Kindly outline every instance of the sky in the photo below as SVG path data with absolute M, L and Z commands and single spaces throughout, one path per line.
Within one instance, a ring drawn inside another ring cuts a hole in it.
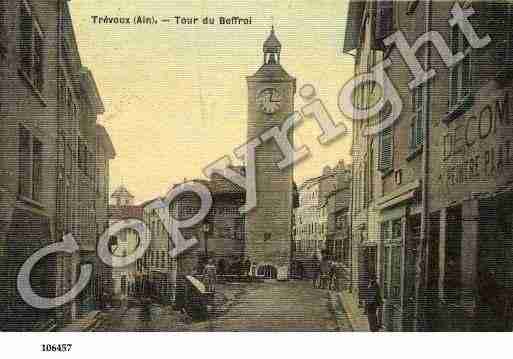
M 202 178 L 202 168 L 225 155 L 231 155 L 234 149 L 246 141 L 247 97 L 246 77 L 255 73 L 263 61 L 262 46 L 274 22 L 276 34 L 282 44 L 281 62 L 286 71 L 297 79 L 298 89 L 305 84 L 312 84 L 335 121 L 344 121 L 350 129 L 350 120 L 344 119 L 337 107 L 338 92 L 350 78 L 353 70 L 353 58 L 342 51 L 347 1 L 330 0 L 248 1 L 236 0 L 196 1 L 148 0 L 75 0 L 70 2 L 75 31 L 83 65 L 92 70 L 107 111 L 98 119 L 111 136 L 117 155 L 110 165 L 111 190 L 123 183 L 140 202 L 165 194 L 171 185 L 187 179 Z M 304 122 L 295 132 L 295 143 L 310 147 L 311 156 L 295 167 L 295 179 L 298 184 L 311 177 L 318 176 L 326 165 L 334 166 L 341 159 L 350 162 L 350 134 L 324 147 L 316 141 L 321 131 L 313 119 Z M 191 17 L 252 17 L 252 25 L 177 25 L 174 16 Z M 151 25 L 117 24 L 95 24 L 91 16 L 115 16 L 132 18 L 137 15 L 172 20 Z M 296 109 L 304 103 L 296 94 Z

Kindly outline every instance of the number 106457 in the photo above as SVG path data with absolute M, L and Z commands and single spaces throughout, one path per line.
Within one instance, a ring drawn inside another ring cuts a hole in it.
M 41 350 L 44 352 L 67 352 L 71 351 L 72 345 L 73 344 L 41 344 Z

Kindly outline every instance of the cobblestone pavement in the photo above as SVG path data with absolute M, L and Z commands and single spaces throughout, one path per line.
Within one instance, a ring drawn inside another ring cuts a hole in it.
M 288 282 L 236 283 L 219 285 L 217 289 L 219 294 L 216 298 L 215 308 L 210 315 L 210 320 L 191 323 L 185 316 L 168 308 L 153 307 L 151 311 L 139 305 L 112 311 L 106 314 L 102 325 L 95 330 L 102 331 L 334 331 L 338 330 L 349 331 L 351 327 L 345 315 L 338 316 L 338 321 L 335 321 L 327 290 L 313 289 L 310 282 L 290 281 Z

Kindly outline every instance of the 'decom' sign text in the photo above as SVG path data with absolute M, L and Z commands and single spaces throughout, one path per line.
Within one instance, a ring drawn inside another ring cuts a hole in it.
M 475 180 L 479 181 L 499 176 L 513 168 L 513 155 L 511 137 L 513 130 L 513 121 L 512 116 L 513 112 L 511 95 L 509 91 L 504 91 L 497 96 L 485 97 L 487 102 L 482 105 L 476 104 L 473 110 L 464 115 L 463 119 L 457 119 L 450 124 L 448 133 L 442 139 L 443 150 L 442 159 L 445 164 L 445 180 L 448 187 L 465 183 Z

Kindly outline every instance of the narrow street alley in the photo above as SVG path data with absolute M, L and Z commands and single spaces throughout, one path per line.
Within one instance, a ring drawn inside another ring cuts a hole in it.
M 339 313 L 338 324 L 330 307 L 328 291 L 312 288 L 311 282 L 290 281 L 288 282 L 239 283 L 226 283 L 218 286 L 219 296 L 223 298 L 222 303 L 217 304 L 209 320 L 198 322 L 191 322 L 187 316 L 173 310 L 169 307 L 161 307 L 154 305 L 149 308 L 144 308 L 140 305 L 133 304 L 121 309 L 112 310 L 105 313 L 103 323 L 94 331 L 338 331 L 351 331 L 351 325 L 344 314 L 341 319 Z

